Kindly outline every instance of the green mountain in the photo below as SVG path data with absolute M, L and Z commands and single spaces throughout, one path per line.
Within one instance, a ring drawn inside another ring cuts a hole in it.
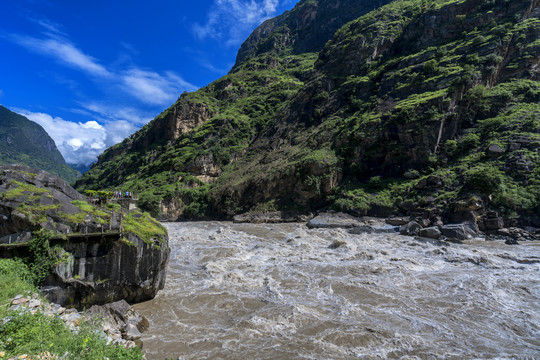
M 178 101 L 130 138 L 107 150 L 93 167 L 75 185 L 80 189 L 120 188 L 140 193 L 140 206 L 173 219 L 179 217 L 227 217 L 247 211 L 286 210 L 307 211 L 326 207 L 358 214 L 378 215 L 431 213 L 449 219 L 485 215 L 485 210 L 495 210 L 523 224 L 538 221 L 540 198 L 539 150 L 540 146 L 540 39 L 539 0 L 440 0 L 354 1 L 302 0 L 292 10 L 259 26 L 241 47 L 235 65 L 229 74 L 196 92 L 182 94 Z
M 74 170 L 68 166 L 52 139 L 40 125 L 30 120 L 25 117 L 15 113 L 0 105 L 0 164 L 9 164 L 20 163 L 32 167 L 50 172 L 58 175 L 68 182 L 74 182 L 80 175 L 79 171 Z

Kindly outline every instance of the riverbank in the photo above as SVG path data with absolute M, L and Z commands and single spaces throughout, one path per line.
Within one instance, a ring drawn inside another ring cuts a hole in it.
M 141 316 L 133 311 L 125 301 L 98 307 L 94 306 L 83 312 L 72 309 L 67 309 L 57 304 L 50 303 L 38 294 L 38 289 L 29 282 L 30 272 L 21 262 L 8 259 L 0 259 L 0 358 L 19 359 L 86 359 L 90 360 L 107 358 L 139 360 L 144 358 L 140 350 L 140 334 L 137 328 L 146 329 L 147 323 Z
M 489 240 L 504 240 L 506 244 L 514 245 L 521 241 L 540 240 L 540 228 L 529 226 L 522 228 L 516 226 L 515 222 L 503 219 L 498 213 L 492 211 L 486 213 L 486 219 L 469 216 L 470 220 L 452 223 L 444 222 L 442 218 L 436 214 L 428 212 L 414 216 L 395 216 L 383 218 L 364 216 L 360 217 L 340 212 L 321 212 L 315 215 L 311 214 L 301 214 L 294 212 L 282 212 L 250 213 L 234 216 L 233 223 L 249 223 L 254 224 L 269 223 L 284 223 L 297 222 L 306 223 L 308 228 L 343 228 L 354 234 L 369 233 L 397 233 L 408 236 L 418 236 L 423 238 L 458 242 L 476 237 L 480 237 Z

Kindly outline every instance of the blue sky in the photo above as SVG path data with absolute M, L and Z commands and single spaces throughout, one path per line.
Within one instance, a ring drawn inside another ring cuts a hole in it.
M 173 103 L 183 91 L 193 91 L 226 74 L 234 63 L 238 48 L 256 26 L 265 20 L 292 8 L 297 0 L 201 0 L 197 1 L 177 0 L 106 0 L 81 1 L 65 0 L 8 0 L 0 2 L 0 104 L 39 123 L 51 136 L 68 163 L 89 164 L 106 148 L 124 139 Z

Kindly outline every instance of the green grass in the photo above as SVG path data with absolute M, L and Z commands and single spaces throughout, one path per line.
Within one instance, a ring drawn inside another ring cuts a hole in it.
M 140 349 L 136 348 L 128 350 L 120 346 L 107 344 L 93 325 L 86 323 L 82 324 L 78 333 L 71 332 L 59 317 L 49 317 L 40 313 L 32 314 L 28 313 L 8 312 L 9 301 L 17 295 L 28 295 L 39 291 L 28 281 L 31 276 L 29 269 L 20 261 L 9 259 L 0 259 L 0 319 L 10 319 L 6 321 L 0 321 L 0 351 L 6 353 L 6 358 L 17 356 L 24 354 L 31 355 L 37 355 L 46 351 L 65 359 L 85 359 L 92 360 L 109 358 L 130 360 L 143 359 Z
M 42 194 L 49 193 L 49 190 L 42 188 L 38 188 L 31 184 L 24 183 L 14 180 L 12 180 L 8 190 L 0 194 L 0 197 L 4 199 L 14 199 L 23 196 L 23 195 L 29 197 L 29 199 L 36 199 L 40 198 Z
M 159 222 L 154 219 L 147 213 L 143 213 L 136 211 L 131 211 L 123 220 L 124 232 L 132 233 L 139 237 L 144 241 L 148 243 L 152 243 L 152 240 L 160 240 L 167 235 L 167 231 Z

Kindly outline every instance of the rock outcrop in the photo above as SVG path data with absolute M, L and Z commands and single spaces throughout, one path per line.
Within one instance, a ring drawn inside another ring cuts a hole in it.
M 74 215 L 82 211 L 71 202 L 75 200 L 83 201 L 85 197 L 76 191 L 64 181 L 58 177 L 44 171 L 31 168 L 24 165 L 0 165 L 0 220 L 0 243 L 7 242 L 15 242 L 19 239 L 26 239 L 30 232 L 43 228 L 59 233 L 65 234 L 77 231 L 66 221 L 66 216 Z
M 136 346 L 142 347 L 141 337 L 143 332 L 147 330 L 149 326 L 148 320 L 131 308 L 127 302 L 123 300 L 101 306 L 95 305 L 86 310 L 80 312 L 74 309 L 67 309 L 59 304 L 51 303 L 41 300 L 38 294 L 33 294 L 30 296 L 18 295 L 10 302 L 11 306 L 8 310 L 19 313 L 41 313 L 47 316 L 60 318 L 71 331 L 78 332 L 84 320 L 96 326 L 96 328 L 102 332 L 102 336 L 107 339 L 107 343 L 117 344 L 129 349 Z M 9 323 L 9 317 L 2 320 Z
M 64 251 L 62 262 L 54 266 L 51 273 L 44 281 L 41 288 L 43 295 L 53 302 L 72 307 L 81 308 L 87 308 L 94 304 L 104 304 L 122 300 L 135 303 L 152 299 L 164 287 L 169 253 L 169 249 L 164 239 L 156 239 L 151 242 L 146 242 L 132 234 L 126 234 L 123 238 L 103 236 L 78 242 L 72 241 L 60 245 Z
M 3 256 L 31 256 L 28 244 L 32 238 L 32 232 L 41 229 L 49 229 L 51 236 L 48 240 L 48 246 L 57 250 L 48 252 L 58 258 L 49 275 L 42 284 L 42 291 L 49 300 L 63 305 L 81 308 L 122 300 L 130 302 L 140 302 L 153 298 L 164 285 L 169 252 L 167 233 L 161 225 L 146 215 L 135 211 L 120 214 L 116 203 L 97 208 L 86 202 L 86 198 L 56 176 L 20 165 L 2 165 L 0 170 L 0 250 Z

